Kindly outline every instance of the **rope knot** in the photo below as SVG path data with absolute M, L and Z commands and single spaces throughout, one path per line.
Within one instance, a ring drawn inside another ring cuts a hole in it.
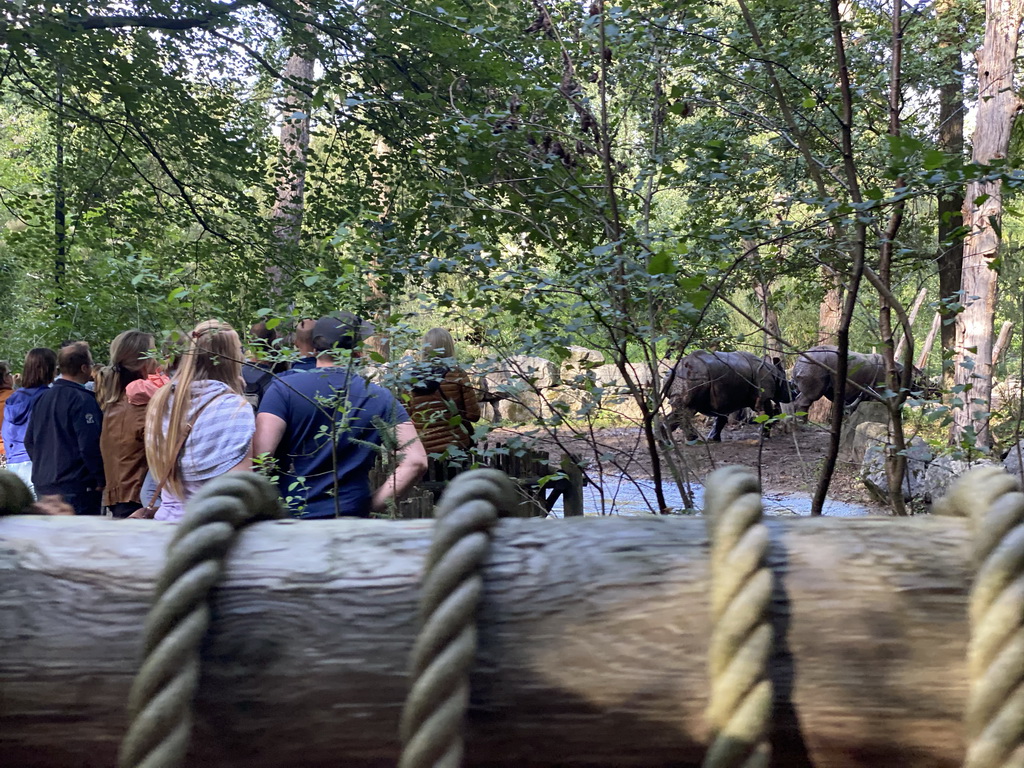
M 1018 481 L 1000 468 L 985 467 L 971 470 L 955 482 L 946 501 L 947 509 L 971 519 L 974 535 L 974 558 L 976 573 L 969 600 L 971 635 L 968 648 L 970 688 L 965 716 L 967 744 L 964 768 L 997 768 L 1024 764 L 1024 498 Z
M 412 683 L 401 718 L 400 733 L 404 746 L 399 768 L 454 768 L 461 764 L 464 748 L 461 730 L 469 700 L 469 674 L 477 649 L 476 613 L 483 591 L 483 579 L 479 570 L 491 542 L 491 532 L 501 510 L 507 510 L 515 500 L 516 488 L 501 471 L 482 469 L 459 474 L 449 485 L 436 509 L 433 539 L 428 555 L 420 602 L 422 626 L 411 655 Z
M 769 616 L 773 577 L 765 562 L 769 541 L 768 531 L 762 520 L 762 504 L 757 480 L 747 468 L 726 466 L 707 477 L 705 510 L 711 539 L 711 605 L 714 624 L 709 646 L 710 698 L 706 716 L 713 735 L 713 742 L 705 757 L 703 768 L 762 768 L 768 765 L 771 753 L 768 737 L 768 726 L 772 711 L 773 689 L 767 670 L 773 646 L 773 632 Z
M 199 648 L 210 624 L 209 595 L 222 576 L 224 559 L 242 526 L 257 520 L 279 517 L 283 512 L 276 489 L 256 474 L 231 473 L 207 483 L 188 503 L 185 515 L 169 545 L 167 559 L 157 581 L 155 598 L 144 627 L 143 646 L 144 658 L 129 695 L 130 724 L 119 751 L 119 768 L 167 768 L 184 765 L 191 735 L 192 704 L 198 685 L 200 670 Z

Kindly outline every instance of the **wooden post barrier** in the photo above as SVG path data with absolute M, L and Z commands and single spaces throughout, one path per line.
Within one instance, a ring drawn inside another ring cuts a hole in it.
M 563 514 L 567 517 L 584 515 L 584 500 L 583 489 L 588 480 L 577 456 L 564 455 L 558 466 L 552 466 L 548 452 L 529 450 L 506 453 L 491 452 L 491 446 L 484 445 L 486 467 L 497 469 L 508 475 L 517 485 L 519 494 L 516 508 L 502 516 L 527 517 L 546 516 L 560 497 L 563 501 Z M 415 485 L 407 498 L 398 504 L 395 516 L 399 519 L 417 519 L 432 516 L 432 500 L 439 498 L 451 481 L 447 466 L 442 462 L 431 459 L 424 475 Z M 388 476 L 388 471 L 378 462 L 371 474 L 371 487 L 377 487 Z M 540 479 L 556 473 L 562 472 L 565 476 L 541 486 Z
M 466 766 L 699 766 L 706 748 L 707 654 L 710 629 L 708 543 L 703 519 L 601 519 L 555 521 L 507 519 L 498 521 L 483 569 L 485 588 L 478 620 L 480 650 L 472 670 Z M 204 647 L 190 766 L 242 768 L 393 766 L 399 753 L 398 720 L 408 686 L 407 661 L 416 632 L 419 585 L 433 521 L 330 520 L 260 522 L 241 532 L 213 598 L 213 626 Z M 953 768 L 963 759 L 970 534 L 966 520 L 945 518 L 865 519 L 767 520 L 770 537 L 767 559 L 774 583 L 770 612 L 776 639 L 769 665 L 775 695 L 771 739 L 774 764 L 787 766 Z M 142 625 L 174 525 L 156 522 L 82 518 L 0 518 L 0 765 L 22 768 L 111 767 L 126 725 L 125 702 L 138 664 Z

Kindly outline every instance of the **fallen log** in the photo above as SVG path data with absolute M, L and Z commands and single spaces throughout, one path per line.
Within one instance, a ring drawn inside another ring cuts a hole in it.
M 562 521 L 500 520 L 484 572 L 486 588 L 479 620 L 480 645 L 466 735 L 467 766 L 699 766 L 708 739 L 702 711 L 707 703 L 706 655 L 709 633 L 707 538 L 701 519 L 580 519 Z M 399 752 L 397 723 L 407 689 L 406 662 L 417 628 L 418 579 L 429 542 L 432 521 L 261 522 L 242 532 L 214 601 L 214 623 L 204 653 L 190 766 L 393 766 Z M 965 521 L 946 518 L 770 520 L 770 565 L 775 577 L 772 617 L 777 639 L 771 670 L 776 696 L 772 738 L 773 764 L 781 766 L 894 766 L 939 768 L 959 766 L 963 753 L 961 718 L 967 693 L 966 656 L 969 531 Z M 15 517 L 0 522 L 0 764 L 28 768 L 111 766 L 126 725 L 125 702 L 140 651 L 140 629 L 173 526 L 157 522 Z

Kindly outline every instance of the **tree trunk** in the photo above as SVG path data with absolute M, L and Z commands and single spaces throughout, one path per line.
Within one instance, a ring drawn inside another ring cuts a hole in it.
M 1009 341 L 1013 329 L 1014 323 L 1010 321 L 1005 321 L 1002 326 L 994 346 L 992 358 L 992 365 L 994 369 L 998 362 Z
M 839 276 L 832 270 L 828 268 L 822 268 L 820 273 L 823 285 L 827 288 L 819 308 L 819 327 L 817 344 L 821 345 L 826 344 L 832 345 L 836 344 L 838 331 L 842 322 L 843 287 Z
M 943 351 L 952 354 L 956 342 L 955 309 L 950 305 L 959 303 L 963 260 L 963 236 L 955 234 L 963 225 L 964 192 L 962 187 L 945 190 L 938 195 L 938 254 L 937 261 L 939 281 L 940 310 L 943 320 L 951 321 L 940 326 Z M 964 115 L 963 80 L 961 55 L 962 43 L 958 24 L 951 39 L 941 40 L 938 46 L 947 52 L 941 67 L 946 81 L 939 87 L 939 127 L 938 144 L 943 152 L 962 158 L 964 146 Z M 941 16 L 951 13 L 957 4 L 954 0 L 942 0 L 936 4 L 936 13 Z M 952 369 L 943 365 L 947 387 L 953 383 Z
M 842 322 L 843 288 L 840 278 L 834 271 L 828 268 L 822 268 L 820 272 L 823 285 L 827 288 L 819 308 L 819 323 L 817 344 L 821 345 L 825 344 L 832 345 L 837 344 L 839 330 Z M 810 406 L 808 417 L 810 421 L 827 424 L 831 421 L 832 403 L 823 398 Z
M 777 312 L 772 304 L 770 280 L 764 273 L 760 260 L 759 250 L 755 242 L 749 239 L 743 239 L 744 250 L 752 263 L 756 265 L 753 286 L 754 292 L 759 304 L 761 316 L 761 330 L 763 335 L 762 354 L 768 356 L 785 359 L 782 341 L 782 335 Z
M 933 318 L 933 322 L 919 353 L 916 363 L 916 367 L 922 371 L 926 372 L 926 368 L 930 353 L 936 337 L 939 333 L 943 320 L 941 313 L 937 311 Z
M 707 745 L 708 548 L 704 521 L 693 519 L 578 519 L 569 521 L 501 520 L 484 567 L 485 588 L 478 618 L 480 649 L 472 670 L 466 766 L 698 767 Z M 416 603 L 432 522 L 333 521 L 258 523 L 241 534 L 214 596 L 213 624 L 204 648 L 190 766 L 256 768 L 396 765 L 398 716 L 408 687 L 408 657 L 418 625 Z M 933 518 L 768 520 L 774 589 L 771 613 L 777 640 L 769 669 L 776 693 L 772 738 L 775 766 L 955 768 L 963 756 L 962 714 L 967 694 L 966 652 L 970 533 L 967 520 Z M 0 691 L 0 764 L 22 768 L 109 768 L 125 728 L 125 701 L 140 653 L 141 626 L 173 526 L 155 522 L 19 517 L 0 519 Z
M 58 309 L 63 307 L 65 300 L 67 266 L 65 160 L 64 153 L 65 131 L 64 89 L 62 64 L 58 60 L 56 68 L 55 150 L 54 177 L 54 271 L 55 305 Z
M 920 309 L 926 297 L 928 292 L 926 287 L 922 287 L 917 296 L 911 309 L 909 318 L 911 326 L 915 323 L 920 311 Z M 907 341 L 907 337 L 904 333 L 897 344 L 894 357 L 897 361 L 902 357 L 903 351 Z
M 763 347 L 764 355 L 785 360 L 785 353 L 781 341 L 782 337 L 778 314 L 772 304 L 771 289 L 769 283 L 764 282 L 759 278 L 755 280 L 754 290 L 759 302 L 761 310 L 763 331 Z
M 904 516 L 908 514 L 902 491 L 906 467 L 906 440 L 903 427 L 902 408 L 906 398 L 904 393 L 911 380 L 911 372 L 904 368 L 901 373 L 897 366 L 892 319 L 893 313 L 903 313 L 892 294 L 892 264 L 896 240 L 904 217 L 905 201 L 901 200 L 893 205 L 879 250 L 878 280 L 879 304 L 879 332 L 886 372 L 886 381 L 890 391 L 897 393 L 894 397 L 883 401 L 889 413 L 889 439 L 885 454 L 885 464 L 890 502 L 894 514 Z M 891 18 L 892 37 L 888 104 L 889 110 L 889 136 L 896 138 L 901 135 L 902 79 L 903 26 L 902 21 L 903 0 L 893 0 Z M 909 317 L 902 341 L 909 343 L 908 358 L 913 352 L 912 321 Z M 903 180 L 898 178 L 895 183 L 897 188 L 904 186 Z M 920 301 L 925 297 L 922 290 Z
M 991 444 L 988 413 L 991 404 L 993 328 L 999 275 L 991 263 L 998 254 L 1002 211 L 1001 185 L 1000 181 L 973 181 L 968 184 L 965 202 L 965 221 L 970 233 L 965 245 L 962 275 L 965 309 L 957 318 L 957 350 L 955 383 L 965 389 L 958 395 L 962 405 L 955 408 L 951 436 L 955 442 L 972 432 L 974 441 L 980 447 Z M 987 0 L 984 43 L 977 53 L 979 95 L 972 161 L 982 165 L 1007 158 L 1012 125 L 1021 103 L 1015 92 L 1013 75 L 1020 28 L 1024 15 L 1024 0 Z
M 284 82 L 296 84 L 288 87 L 283 109 L 283 123 L 281 129 L 281 157 L 276 179 L 275 201 L 271 213 L 276 260 L 268 263 L 266 270 L 275 293 L 281 291 L 280 283 L 293 268 L 300 239 L 304 206 L 304 193 L 310 134 L 310 118 L 311 100 L 309 94 L 294 85 L 308 88 L 314 78 L 314 59 L 297 51 L 293 51 L 283 71 Z

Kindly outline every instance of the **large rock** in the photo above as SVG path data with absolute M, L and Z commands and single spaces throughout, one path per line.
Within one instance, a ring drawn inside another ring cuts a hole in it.
M 589 416 L 637 425 L 642 423 L 643 411 L 621 371 L 614 363 L 592 366 L 587 361 L 580 370 L 572 370 L 564 365 L 561 371 L 561 385 L 553 390 L 552 401 L 559 407 L 564 407 L 568 415 Z M 627 369 L 634 387 L 638 389 L 643 397 L 650 398 L 655 374 L 651 366 L 641 363 L 629 363 Z M 667 361 L 658 363 L 657 375 L 660 381 L 666 375 L 669 367 Z
M 1019 480 L 1024 481 L 1024 438 L 1013 447 L 1009 451 L 1002 463 L 1005 470 Z
M 861 465 L 869 448 L 881 446 L 885 446 L 888 442 L 888 424 L 866 421 L 859 424 L 847 434 L 851 435 L 846 451 L 840 455 L 843 460 L 856 465 Z
M 503 396 L 502 410 L 504 418 L 516 422 L 528 422 L 534 419 L 549 416 L 551 412 L 548 402 L 560 380 L 558 367 L 549 360 L 537 356 L 515 355 L 504 360 L 491 362 L 484 375 L 489 393 Z
M 1024 384 L 1021 379 L 1014 377 L 994 383 L 992 390 L 992 402 L 991 407 L 993 411 L 998 410 L 1004 410 L 1012 407 L 1021 400 L 1022 387 Z
M 578 374 L 591 370 L 603 364 L 605 359 L 604 354 L 600 351 L 580 346 L 568 346 L 570 355 L 562 364 L 560 375 L 563 382 L 569 382 Z
M 613 364 L 605 364 L 595 368 L 590 372 L 593 376 L 594 385 L 599 389 L 600 397 L 597 406 L 602 416 L 633 423 L 641 423 L 643 416 L 643 412 L 625 378 L 617 366 Z M 650 398 L 653 373 L 648 365 L 631 363 L 626 367 L 633 384 L 646 398 Z
M 884 404 L 874 401 L 868 401 L 860 404 L 844 421 L 839 456 L 840 460 L 856 463 L 860 463 L 863 458 L 865 446 L 857 442 L 857 432 L 859 425 L 867 423 L 879 423 L 884 425 L 888 423 L 888 412 Z
M 907 466 L 903 483 L 903 497 L 905 501 L 923 500 L 925 495 L 927 467 L 932 458 L 931 448 L 920 438 L 915 436 L 906 450 Z M 867 447 L 861 468 L 861 478 L 870 493 L 879 501 L 886 504 L 890 503 L 888 481 L 885 470 L 885 455 L 888 445 L 878 444 Z
M 979 467 L 988 466 L 998 466 L 995 462 L 987 458 L 981 458 L 968 461 L 954 458 L 948 455 L 936 456 L 929 464 L 926 473 L 924 499 L 930 502 L 934 502 L 945 496 L 954 481 L 969 470 Z

